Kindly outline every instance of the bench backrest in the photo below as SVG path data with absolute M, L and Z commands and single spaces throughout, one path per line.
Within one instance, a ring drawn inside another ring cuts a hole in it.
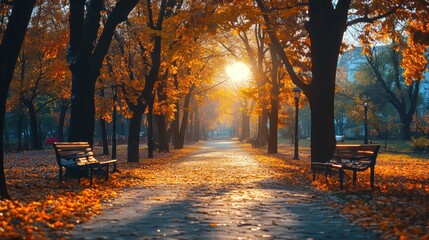
M 342 144 L 340 145 L 336 145 L 336 148 L 334 154 L 334 158 L 349 159 L 358 157 L 362 157 L 362 161 L 369 161 L 368 165 L 372 165 L 372 166 L 376 164 L 376 160 L 380 147 L 380 145 L 370 144 L 365 144 L 361 145 L 355 144 L 348 144 L 344 145 Z
M 57 162 L 60 166 L 62 160 L 72 160 L 77 162 L 75 164 L 82 165 L 99 162 L 94 157 L 93 151 L 92 151 L 91 147 L 88 142 L 54 142 L 53 147 L 55 151 Z

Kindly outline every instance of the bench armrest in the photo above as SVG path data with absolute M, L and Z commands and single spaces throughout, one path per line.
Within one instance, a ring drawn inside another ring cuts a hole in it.
M 113 160 L 100 161 L 100 165 L 101 163 L 102 165 L 116 163 L 117 161 L 117 159 L 111 159 Z

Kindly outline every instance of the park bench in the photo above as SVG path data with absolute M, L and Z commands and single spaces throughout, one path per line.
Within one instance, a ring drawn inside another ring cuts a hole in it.
M 90 181 L 90 185 L 92 185 L 92 181 L 94 169 L 98 169 L 103 170 L 105 175 L 105 179 L 108 180 L 109 174 L 109 166 L 113 166 L 115 170 L 117 161 L 116 159 L 104 161 L 99 161 L 95 158 L 91 147 L 88 142 L 54 142 L 53 147 L 55 151 L 56 158 L 59 168 L 59 180 L 63 182 L 63 167 L 66 171 L 65 173 L 66 175 L 68 170 L 72 176 L 77 177 L 79 180 L 83 177 L 88 176 Z
M 329 171 L 334 170 L 338 170 L 339 174 L 340 188 L 342 189 L 344 185 L 344 171 L 348 170 L 353 172 L 353 185 L 356 185 L 357 179 L 357 172 L 366 171 L 364 170 L 370 169 L 370 180 L 371 188 L 374 189 L 374 175 L 376 160 L 380 146 L 381 145 L 337 145 L 335 151 L 331 160 L 327 162 L 312 162 L 313 177 L 313 181 L 316 179 L 316 170 L 323 170 L 325 173 L 325 177 L 327 177 Z

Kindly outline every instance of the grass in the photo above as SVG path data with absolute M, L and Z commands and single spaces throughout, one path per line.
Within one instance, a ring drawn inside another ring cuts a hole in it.
M 90 188 L 86 178 L 79 184 L 75 181 L 57 182 L 58 172 L 52 149 L 10 154 L 5 155 L 6 171 L 9 189 L 14 200 L 0 201 L 0 239 L 42 239 L 55 236 L 61 237 L 78 224 L 101 212 L 101 203 L 108 201 L 124 188 L 131 186 L 150 186 L 166 179 L 159 176 L 160 170 L 170 168 L 174 162 L 196 150 L 198 146 L 188 146 L 184 149 L 164 154 L 158 153 L 155 159 L 145 159 L 146 152 L 141 152 L 142 161 L 138 163 L 126 163 L 126 145 L 118 145 L 118 154 L 120 174 L 114 173 L 107 182 L 102 179 L 95 179 L 94 186 Z M 300 141 L 300 161 L 292 160 L 293 146 L 289 141 L 282 139 L 279 149 L 279 154 L 266 154 L 266 148 L 253 149 L 247 144 L 243 144 L 252 155 L 271 170 L 275 178 L 284 183 L 295 186 L 312 186 L 330 196 L 336 196 L 337 201 L 331 203 L 334 207 L 342 210 L 355 223 L 365 228 L 376 231 L 384 239 L 429 239 L 429 201 L 429 154 L 414 154 L 405 149 L 395 152 L 382 152 L 378 155 L 375 176 L 375 190 L 370 192 L 369 181 L 369 171 L 358 173 L 358 182 L 356 187 L 352 186 L 349 172 L 346 176 L 344 190 L 339 189 L 338 176 L 334 174 L 325 179 L 323 174 L 319 174 L 316 181 L 312 182 L 309 141 L 305 139 Z M 398 149 L 406 144 L 397 142 Z M 101 152 L 101 148 L 97 146 L 95 152 Z M 109 156 L 97 156 L 100 160 Z
M 375 189 L 371 191 L 369 180 L 369 171 L 358 173 L 358 184 L 354 187 L 351 183 L 350 173 L 346 171 L 345 186 L 343 190 L 339 189 L 338 174 L 334 172 L 326 178 L 322 174 L 318 174 L 315 181 L 311 183 L 314 187 L 329 195 L 333 195 L 337 198 L 329 198 L 333 207 L 341 209 L 350 220 L 364 228 L 376 232 L 378 236 L 384 239 L 424 239 L 429 240 L 429 203 L 426 199 L 429 199 L 429 153 L 412 153 L 408 146 L 406 141 L 394 141 L 391 148 L 383 149 L 378 156 L 375 174 Z M 300 152 L 301 161 L 289 161 L 285 159 L 286 164 L 300 164 L 295 172 L 291 173 L 292 179 L 305 176 L 307 179 L 311 179 L 309 141 L 305 139 L 300 142 Z M 279 153 L 291 155 L 294 150 L 290 141 L 279 146 Z M 354 141 L 346 141 L 346 143 L 362 143 Z M 276 158 L 276 154 L 267 156 Z M 262 149 L 258 150 L 266 152 Z
M 398 140 L 388 140 L 386 141 L 382 139 L 378 139 L 376 140 L 372 140 L 372 144 L 380 144 L 381 146 L 381 152 L 405 153 L 408 153 L 413 154 L 411 150 L 410 143 L 410 141 Z M 311 144 L 309 139 L 299 139 L 298 144 L 300 149 L 307 150 L 309 150 Z M 280 145 L 290 146 L 294 146 L 290 138 L 279 138 L 278 140 Z M 347 144 L 363 144 L 363 140 L 361 139 L 347 139 L 342 143 Z

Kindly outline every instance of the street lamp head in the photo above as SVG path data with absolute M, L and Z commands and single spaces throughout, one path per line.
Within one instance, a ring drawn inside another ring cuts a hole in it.
M 368 106 L 368 102 L 365 102 L 363 103 L 365 108 L 366 107 Z
M 292 90 L 294 93 L 294 97 L 295 99 L 299 99 L 301 91 L 303 91 L 298 87 L 293 88 Z

